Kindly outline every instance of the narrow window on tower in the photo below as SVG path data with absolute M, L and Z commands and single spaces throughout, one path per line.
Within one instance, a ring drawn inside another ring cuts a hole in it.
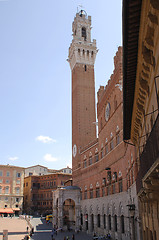
M 82 27 L 82 37 L 84 37 L 85 42 L 86 40 L 86 28 L 84 27 Z
M 85 71 L 87 71 L 87 66 L 85 64 Z

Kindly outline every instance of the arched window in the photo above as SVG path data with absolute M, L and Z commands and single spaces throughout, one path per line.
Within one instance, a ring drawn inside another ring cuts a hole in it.
M 9 187 L 7 185 L 5 188 L 5 194 L 9 194 Z
M 111 215 L 108 215 L 108 229 L 111 230 Z
M 99 156 L 97 152 L 95 155 L 95 162 L 98 162 L 99 160 Z
M 98 188 L 100 187 L 96 188 L 96 198 L 99 198 L 100 196 L 100 188 Z
M 88 161 L 84 160 L 84 168 L 88 167 L 87 166 L 87 162 Z
M 98 214 L 97 217 L 97 225 L 100 229 L 100 214 Z
M 105 154 L 108 154 L 108 144 L 106 144 L 105 147 Z
M 104 229 L 106 229 L 106 215 L 104 213 L 103 217 L 103 221 Z
M 84 199 L 87 199 L 87 190 L 85 190 L 84 195 Z
M 123 191 L 123 187 L 122 178 L 119 182 L 119 192 L 122 192 Z
M 94 229 L 94 215 L 92 213 L 91 218 L 92 228 L 92 232 Z
M 82 37 L 84 37 L 85 42 L 86 40 L 86 28 L 84 27 L 82 27 Z
M 117 215 L 115 215 L 114 218 L 114 224 L 115 232 L 117 232 Z
M 123 214 L 121 217 L 121 232 L 124 233 L 125 233 L 124 218 Z
M 113 150 L 114 146 L 113 138 L 110 143 L 110 150 Z
M 120 138 L 119 131 L 116 135 L 116 144 L 117 146 L 120 142 Z
M 93 197 L 93 189 L 90 189 L 90 199 L 94 198 Z
M 83 225 L 83 214 L 81 214 L 81 225 Z

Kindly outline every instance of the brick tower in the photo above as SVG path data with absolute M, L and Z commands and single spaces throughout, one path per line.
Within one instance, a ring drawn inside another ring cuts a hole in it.
M 72 25 L 73 39 L 69 49 L 69 54 L 68 59 L 72 73 L 72 164 L 73 176 L 75 171 L 80 169 L 80 152 L 82 148 L 86 146 L 91 142 L 96 139 L 96 127 L 95 123 L 96 121 L 95 100 L 95 94 L 94 71 L 94 64 L 97 52 L 96 44 L 96 40 L 91 41 L 91 17 L 87 15 L 85 11 L 81 10 L 76 16 Z

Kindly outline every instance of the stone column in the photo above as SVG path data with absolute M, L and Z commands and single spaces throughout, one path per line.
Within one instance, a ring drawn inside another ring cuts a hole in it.
M 100 224 L 101 232 L 104 233 L 104 214 L 102 215 L 100 215 Z
M 54 225 L 52 226 L 57 225 L 57 211 L 56 206 L 53 206 L 53 222 L 51 223 Z
M 113 240 L 115 236 L 115 221 L 114 216 L 111 216 L 111 236 Z
M 63 217 L 62 219 L 63 213 L 63 209 L 61 205 L 58 205 L 58 228 L 63 228 Z
M 119 240 L 122 239 L 122 231 L 121 220 L 121 216 L 117 216 L 117 224 L 118 238 Z
M 89 234 L 92 233 L 92 222 L 91 215 L 88 215 L 88 232 Z
M 77 205 L 75 208 L 75 220 L 76 218 L 75 225 L 75 229 L 78 230 L 79 230 L 80 226 L 80 206 Z
M 130 217 L 131 229 L 131 239 L 134 240 L 135 240 L 135 230 L 134 217 Z

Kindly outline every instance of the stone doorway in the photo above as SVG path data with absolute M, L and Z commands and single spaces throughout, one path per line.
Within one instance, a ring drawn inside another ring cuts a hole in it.
M 74 229 L 75 227 L 75 202 L 71 199 L 66 199 L 63 204 L 63 224 L 64 228 L 67 228 L 67 230 Z

